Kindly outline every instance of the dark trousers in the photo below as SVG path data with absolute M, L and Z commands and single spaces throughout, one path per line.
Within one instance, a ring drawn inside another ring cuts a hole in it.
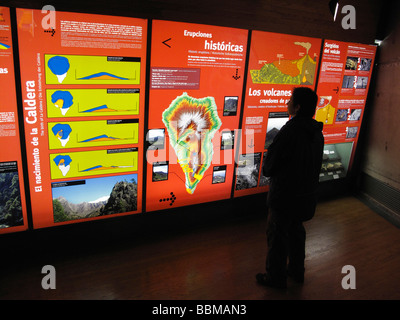
M 268 251 L 266 261 L 266 270 L 270 277 L 277 281 L 286 281 L 288 269 L 293 276 L 304 276 L 305 247 L 306 233 L 305 229 L 301 220 L 293 218 L 293 215 L 286 211 L 272 208 L 269 208 L 267 224 L 267 235 Z

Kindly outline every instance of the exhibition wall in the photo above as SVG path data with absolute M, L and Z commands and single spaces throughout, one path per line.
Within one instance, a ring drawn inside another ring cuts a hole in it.
M 398 223 L 400 214 L 400 167 L 399 163 L 400 153 L 400 129 L 398 123 L 400 116 L 400 24 L 398 17 L 400 10 L 400 1 L 389 1 L 387 7 L 388 14 L 383 18 L 379 36 L 382 41 L 376 60 L 375 80 L 370 90 L 369 107 L 366 114 L 366 118 L 361 143 L 362 148 L 359 152 L 361 173 L 358 186 L 362 191 L 389 210 L 389 215 L 395 216 Z
M 29 229 L 33 229 L 149 212 L 244 196 L 268 191 L 268 180 L 261 175 L 262 162 L 274 135 L 290 117 L 286 113 L 286 104 L 294 86 L 306 86 L 317 90 L 320 97 L 315 118 L 324 123 L 325 147 L 321 181 L 344 179 L 351 170 L 373 69 L 376 46 L 296 35 L 194 23 L 56 11 L 55 28 L 45 28 L 42 23 L 46 13 L 30 9 L 11 9 L 16 20 L 4 20 L 4 57 L 11 59 L 16 55 L 16 82 L 11 71 L 5 86 L 10 87 L 10 110 L 1 111 L 14 128 L 14 134 L 3 125 L 2 146 L 13 146 L 14 154 L 2 160 L 4 174 L 15 171 L 18 175 L 20 208 L 17 226 L 8 223 L 13 210 L 3 214 L 0 234 Z M 8 18 L 9 9 L 2 6 L 2 16 Z M 22 145 L 18 143 L 21 124 L 23 128 Z M 24 189 L 30 201 L 25 203 Z M 4 190 L 12 182 L 4 182 Z M 11 61 L 8 69 L 15 71 Z

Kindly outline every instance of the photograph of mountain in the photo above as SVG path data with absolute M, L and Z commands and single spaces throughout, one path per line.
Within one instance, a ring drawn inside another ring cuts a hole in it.
M 154 163 L 153 165 L 153 169 L 152 180 L 153 182 L 157 181 L 161 181 L 168 180 L 168 168 L 169 170 L 168 163 L 166 162 L 162 162 L 160 163 Z
M 237 112 L 238 105 L 238 101 L 239 97 L 235 96 L 226 96 L 224 100 L 224 107 L 223 116 L 236 116 Z
M 239 156 L 239 160 L 236 173 L 236 190 L 240 190 L 252 188 L 257 187 L 260 167 L 261 157 L 261 153 L 257 153 L 253 154 L 242 154 Z
M 226 165 L 222 166 L 217 166 L 213 168 L 213 171 L 212 184 L 223 183 L 225 182 L 226 174 Z
M 149 145 L 148 149 L 151 150 L 164 149 L 165 133 L 165 129 L 152 129 L 148 131 L 147 138 Z
M 273 140 L 280 130 L 286 123 L 289 119 L 289 114 L 285 112 L 271 112 L 270 114 L 269 112 L 267 127 L 265 141 L 264 145 L 264 149 L 268 149 L 268 147 L 272 144 Z
M 234 131 L 223 131 L 221 134 L 221 150 L 224 150 L 233 149 L 234 145 Z
M 15 168 L 15 171 L 0 170 L 0 229 L 5 228 L 21 225 L 23 225 L 23 217 L 21 203 L 21 199 L 18 173 Z
M 64 182 L 57 182 L 52 184 L 53 207 L 54 223 L 79 219 L 90 218 L 112 214 L 128 212 L 137 210 L 137 174 L 130 174 L 89 179 Z

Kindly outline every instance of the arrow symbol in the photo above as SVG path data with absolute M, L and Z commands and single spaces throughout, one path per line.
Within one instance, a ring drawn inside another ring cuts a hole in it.
M 247 146 L 250 148 L 253 148 L 254 146 L 253 139 L 251 139 L 251 144 Z
M 168 44 L 167 43 L 165 43 L 169 41 L 173 38 L 169 38 L 169 39 L 164 40 L 162 43 L 170 48 L 172 47 Z
M 333 91 L 335 91 L 337 94 L 339 90 L 338 86 L 335 90 L 334 88 Z
M 236 69 L 236 75 L 232 76 L 235 80 L 237 80 L 241 77 L 239 76 L 238 75 L 238 69 Z
M 169 201 L 171 203 L 168 205 L 172 206 L 176 199 L 176 197 L 173 192 L 170 192 L 170 196 L 166 197 L 168 198 L 163 198 L 159 199 L 159 202 Z
M 44 32 L 49 33 L 51 33 L 51 36 L 54 36 L 55 32 L 56 31 L 52 28 L 48 30 L 44 30 Z

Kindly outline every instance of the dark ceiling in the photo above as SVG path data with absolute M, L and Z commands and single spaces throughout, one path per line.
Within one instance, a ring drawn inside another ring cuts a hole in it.
M 373 43 L 377 33 L 383 28 L 379 26 L 379 19 L 383 10 L 387 9 L 386 2 L 381 0 L 352 0 L 340 1 L 338 17 L 334 23 L 329 7 L 329 0 L 204 0 L 200 1 L 164 0 L 93 0 L 83 1 L 75 0 L 39 1 L 35 0 L 27 1 L 2 1 L 3 6 L 40 9 L 47 4 L 53 5 L 57 11 L 66 11 L 135 17 L 139 18 L 168 20 L 215 25 L 300 35 L 336 40 L 349 41 L 365 43 Z M 341 20 L 347 15 L 339 12 L 344 5 L 353 5 L 356 11 L 356 30 L 342 29 Z

